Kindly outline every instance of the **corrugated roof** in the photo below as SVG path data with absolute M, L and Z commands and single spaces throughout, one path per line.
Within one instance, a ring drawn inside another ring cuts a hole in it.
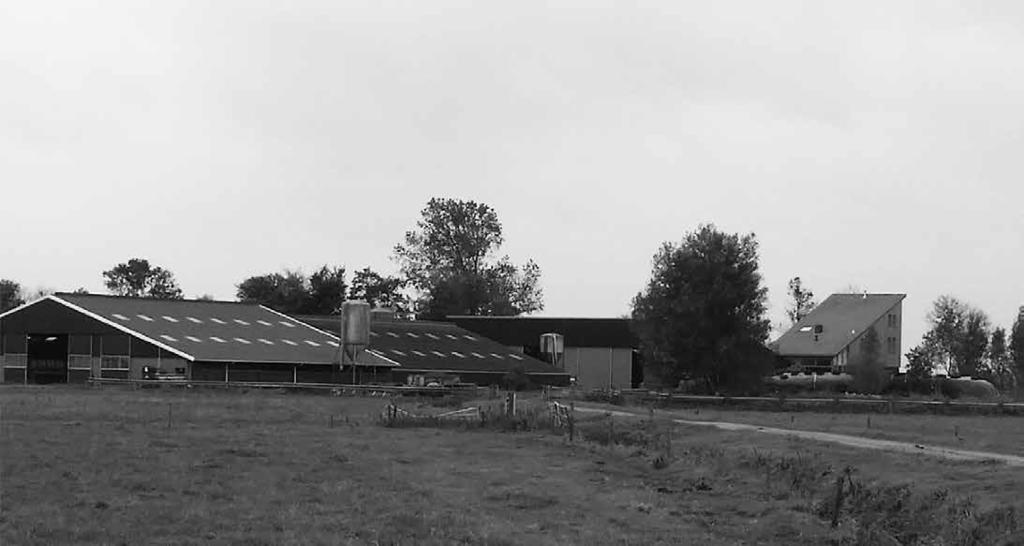
M 636 348 L 639 344 L 630 327 L 630 318 L 561 318 L 539 317 L 483 316 L 448 316 L 449 320 L 462 327 L 510 346 L 538 346 L 541 334 L 556 333 L 563 335 L 566 347 L 599 347 Z
M 511 351 L 505 345 L 450 323 L 423 321 L 374 321 L 371 326 L 370 348 L 399 363 L 403 369 L 487 372 L 506 372 L 520 365 L 529 373 L 543 373 L 560 374 L 564 372 L 544 362 L 523 354 Z M 321 329 L 340 333 L 339 317 L 318 317 L 302 316 L 302 320 Z
M 858 337 L 870 326 L 905 298 L 905 294 L 832 294 L 776 341 L 778 354 L 786 356 L 834 356 Z M 822 325 L 823 331 L 815 341 L 814 325 Z
M 337 339 L 327 333 L 293 318 L 259 305 L 233 302 L 186 300 L 167 300 L 84 294 L 59 293 L 49 298 L 150 342 L 190 360 L 211 361 L 324 364 L 337 363 Z M 395 362 L 377 355 L 363 355 L 358 364 L 385 366 L 396 366 Z

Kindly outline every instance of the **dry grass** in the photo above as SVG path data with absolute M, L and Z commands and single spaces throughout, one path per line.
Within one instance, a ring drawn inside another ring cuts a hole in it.
M 857 466 L 854 478 L 869 493 L 878 483 L 911 482 L 913 499 L 941 487 L 1001 504 L 1015 504 L 1024 473 L 993 465 L 951 464 L 886 454 L 852 452 L 825 445 L 797 445 L 785 438 L 760 438 L 754 450 L 747 435 L 681 428 L 672 430 L 672 457 L 657 469 L 666 446 L 651 439 L 672 429 L 645 420 L 617 422 L 611 432 L 601 416 L 580 420 L 580 434 L 592 441 L 569 445 L 564 437 L 542 431 L 505 433 L 483 429 L 387 428 L 377 424 L 384 400 L 259 393 L 99 390 L 49 388 L 0 388 L 4 419 L 0 435 L 2 486 L 0 502 L 0 544 L 661 544 L 803 544 L 854 543 L 893 532 L 901 513 L 885 503 L 886 493 L 850 498 L 850 506 L 874 516 L 874 527 L 851 512 L 834 531 L 820 508 L 838 468 Z M 426 411 L 437 403 L 401 403 L 406 407 Z

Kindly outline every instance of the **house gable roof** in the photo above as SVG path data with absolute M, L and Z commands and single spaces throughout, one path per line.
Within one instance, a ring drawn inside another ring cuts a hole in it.
M 832 294 L 798 322 L 775 342 L 776 352 L 784 356 L 813 356 L 830 357 L 834 356 L 856 339 L 875 322 L 905 298 L 905 294 Z M 823 330 L 815 340 L 814 325 L 821 325 Z

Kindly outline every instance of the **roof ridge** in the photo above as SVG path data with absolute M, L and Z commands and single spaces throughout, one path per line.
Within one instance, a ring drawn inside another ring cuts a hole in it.
M 51 295 L 62 297 L 89 297 L 115 299 L 144 301 L 165 302 L 209 303 L 242 305 L 251 306 L 258 306 L 261 304 L 251 302 L 220 300 L 212 300 L 192 298 L 170 299 L 172 298 L 159 298 L 143 296 L 130 296 L 111 294 L 83 293 L 67 292 L 55 292 Z

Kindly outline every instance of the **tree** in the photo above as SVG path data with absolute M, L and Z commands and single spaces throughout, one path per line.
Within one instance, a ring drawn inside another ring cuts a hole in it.
M 133 258 L 127 262 L 116 265 L 113 269 L 103 272 L 107 289 L 116 295 L 164 299 L 183 299 L 183 293 L 170 271 L 157 266 L 151 266 L 148 260 Z
M 1016 376 L 1018 385 L 1024 384 L 1024 306 L 1021 306 L 1018 311 L 1018 315 L 1012 325 L 1008 347 L 1009 356 Z
M 788 293 L 792 300 L 792 305 L 786 311 L 789 320 L 794 324 L 798 322 L 812 310 L 816 305 L 813 292 L 809 290 L 804 289 L 800 277 L 795 277 L 789 281 L 788 288 Z
M 351 292 L 351 298 L 366 301 L 376 307 L 382 307 L 391 308 L 400 313 L 409 312 L 409 303 L 401 291 L 405 288 L 406 282 L 398 277 L 384 276 L 375 272 L 368 267 L 355 273 L 352 283 Z
M 687 233 L 679 244 L 665 242 L 654 257 L 651 276 L 645 288 L 632 300 L 633 326 L 638 336 L 645 361 L 662 381 L 674 385 L 685 378 L 701 381 L 709 391 L 743 389 L 760 383 L 763 377 L 772 371 L 774 360 L 764 344 L 770 331 L 770 323 L 766 316 L 767 289 L 763 286 L 758 264 L 758 244 L 754 235 L 724 234 L 711 225 L 702 225 L 696 231 Z
M 995 386 L 1001 391 L 1010 391 L 1016 387 L 1016 378 L 1006 339 L 1006 332 L 1004 328 L 998 327 L 992 331 L 988 349 L 988 375 Z
M 908 379 L 915 382 L 919 382 L 930 378 L 934 370 L 935 356 L 933 348 L 927 340 L 911 349 L 906 355 L 908 363 L 907 373 Z
M 957 348 L 957 369 L 960 374 L 966 376 L 983 376 L 990 375 L 991 371 L 987 366 L 986 357 L 989 347 L 990 331 L 990 323 L 986 314 L 978 309 L 970 308 L 964 319 L 964 326 L 960 341 Z
M 861 339 L 860 353 L 857 359 L 849 364 L 849 372 L 853 378 L 853 387 L 857 392 L 866 393 L 878 393 L 885 384 L 885 373 L 881 361 L 881 346 L 879 337 L 875 328 L 871 327 L 866 331 Z
M 239 301 L 246 303 L 255 303 L 269 307 L 279 312 L 289 314 L 302 314 L 308 306 L 309 294 L 304 275 L 298 272 L 286 270 L 283 274 L 275 273 L 247 278 L 237 285 L 236 295 Z
M 988 344 L 990 323 L 988 317 L 983 311 L 960 301 L 952 296 L 945 295 L 937 298 L 928 317 L 931 327 L 926 335 L 932 345 L 933 353 L 937 358 L 937 365 L 944 368 L 949 375 L 973 375 L 983 371 L 984 358 Z
M 274 273 L 247 278 L 237 285 L 236 297 L 239 301 L 264 305 L 282 313 L 293 314 L 326 315 L 337 314 L 346 298 L 347 286 L 345 280 L 345 268 L 325 265 L 307 278 L 302 272 L 286 270 L 282 273 Z
M 488 205 L 472 201 L 432 198 L 422 212 L 416 229 L 407 232 L 402 243 L 395 247 L 394 256 L 408 285 L 417 291 L 417 310 L 422 318 L 435 319 L 454 314 L 482 315 L 503 314 L 518 315 L 543 309 L 542 291 L 539 286 L 540 269 L 530 260 L 521 268 L 512 264 L 506 256 L 494 261 L 493 256 L 503 242 L 502 227 L 495 211 Z
M 343 303 L 346 299 L 347 289 L 345 278 L 346 271 L 344 267 L 330 267 L 325 265 L 309 276 L 309 297 L 304 314 L 329 315 L 339 314 Z
M 17 307 L 25 303 L 21 285 L 15 281 L 4 279 L 0 279 L 0 313 Z

